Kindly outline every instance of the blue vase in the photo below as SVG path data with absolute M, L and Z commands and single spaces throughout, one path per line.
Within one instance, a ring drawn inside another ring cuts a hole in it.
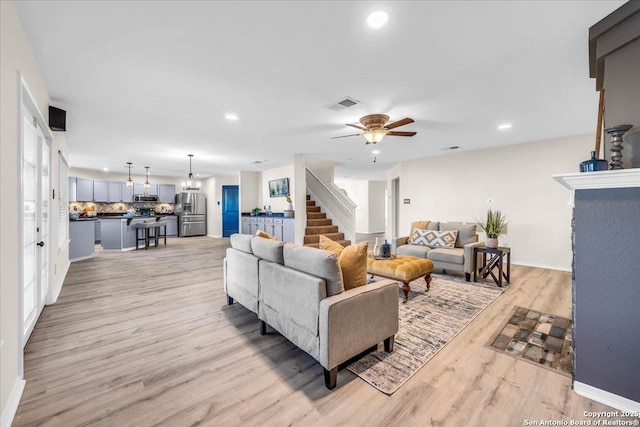
M 385 238 L 385 243 L 381 245 L 380 252 L 380 256 L 383 258 L 390 258 L 391 256 L 391 248 L 389 244 Z
M 601 159 L 597 159 L 595 156 L 595 151 L 591 151 L 591 159 L 580 163 L 580 172 L 588 172 L 608 170 L 608 161 Z

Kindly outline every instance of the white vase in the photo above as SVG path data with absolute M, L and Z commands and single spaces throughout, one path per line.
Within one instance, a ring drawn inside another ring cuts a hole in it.
M 379 257 L 380 255 L 380 247 L 378 238 L 376 236 L 375 244 L 373 250 L 373 254 L 375 257 Z
M 491 248 L 498 248 L 498 238 L 486 238 L 485 243 L 486 247 Z

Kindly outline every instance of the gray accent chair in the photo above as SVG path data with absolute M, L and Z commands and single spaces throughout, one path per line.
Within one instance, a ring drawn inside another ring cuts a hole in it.
M 332 389 L 336 386 L 338 366 L 382 342 L 387 352 L 393 351 L 394 337 L 398 330 L 398 282 L 390 280 L 382 280 L 345 291 L 340 268 L 336 254 L 328 251 L 247 235 L 233 234 L 224 263 L 224 284 L 229 306 L 235 301 L 259 315 L 261 335 L 265 334 L 267 324 L 317 360 L 323 368 L 326 388 Z
M 459 222 L 441 222 L 431 221 L 427 226 L 427 230 L 443 231 L 454 230 L 458 230 L 458 236 L 453 248 L 432 248 L 425 246 L 410 244 L 410 236 L 397 237 L 393 243 L 395 252 L 400 255 L 408 255 L 417 257 L 430 259 L 434 264 L 434 271 L 448 271 L 463 272 L 467 281 L 470 281 L 473 270 L 473 248 L 477 246 L 482 246 L 485 242 L 479 242 L 475 224 L 467 224 Z

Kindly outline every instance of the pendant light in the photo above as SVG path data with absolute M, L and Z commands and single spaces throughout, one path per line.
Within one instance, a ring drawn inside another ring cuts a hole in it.
M 133 187 L 133 182 L 131 178 L 131 167 L 132 163 L 131 162 L 127 162 L 128 167 L 129 171 L 128 179 L 126 181 L 126 186 L 129 187 Z
M 199 183 L 196 182 L 193 177 L 192 168 L 192 160 L 193 154 L 188 154 L 190 165 L 188 177 L 187 181 L 183 183 L 183 190 L 199 190 L 200 188 Z
M 150 189 L 151 186 L 149 180 L 149 167 L 147 166 L 145 166 L 146 172 L 146 180 L 144 184 L 144 188 L 146 189 Z

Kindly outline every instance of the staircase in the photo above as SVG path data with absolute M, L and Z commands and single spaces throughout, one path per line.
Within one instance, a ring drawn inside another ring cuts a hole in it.
M 338 226 L 332 224 L 332 220 L 327 218 L 325 213 L 321 212 L 321 207 L 316 205 L 315 201 L 311 199 L 310 195 L 306 195 L 307 226 L 305 227 L 304 246 L 319 247 L 319 236 L 323 235 L 337 242 L 346 247 L 352 243 L 348 240 L 344 240 L 344 233 L 339 232 Z

